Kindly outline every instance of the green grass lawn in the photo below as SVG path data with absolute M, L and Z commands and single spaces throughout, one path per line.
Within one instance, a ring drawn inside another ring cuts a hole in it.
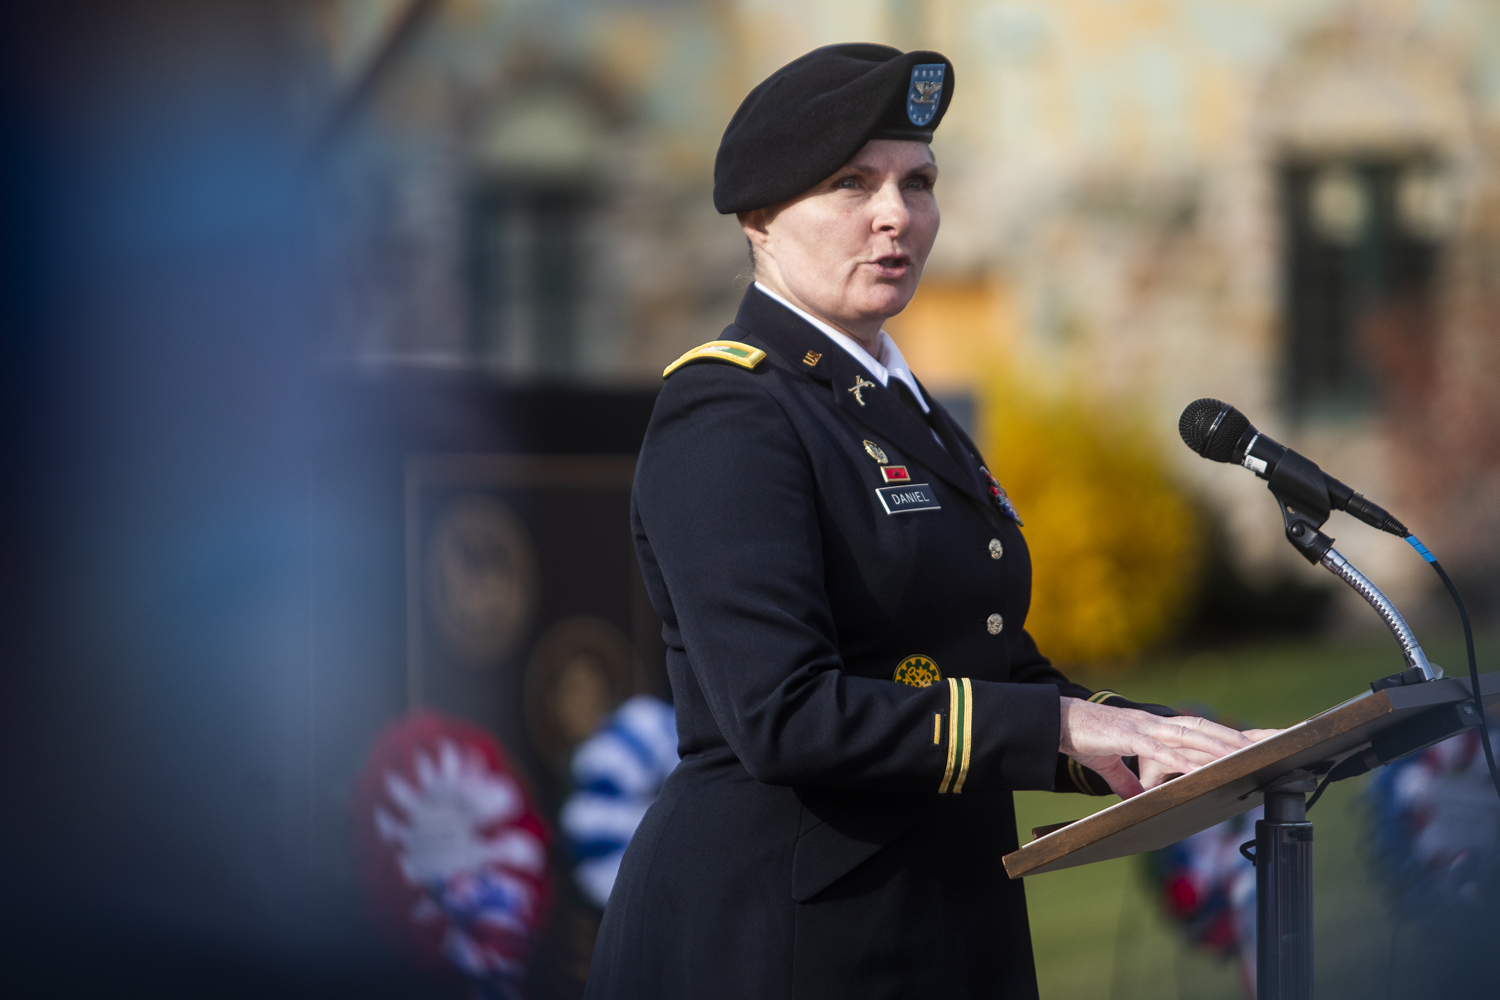
M 1232 1000 L 1243 996 L 1236 966 L 1190 948 L 1151 893 L 1140 856 L 1030 877 L 1025 880 L 1041 993 L 1044 999 Z M 1135 699 L 1178 705 L 1198 703 L 1257 727 L 1287 727 L 1366 689 L 1369 681 L 1403 668 L 1398 646 L 1386 635 L 1357 640 L 1318 640 L 1177 657 L 1164 657 L 1105 674 L 1074 674 L 1081 683 L 1114 689 Z M 1309 817 L 1315 823 L 1315 968 L 1319 998 L 1391 996 L 1393 914 L 1370 869 L 1362 778 L 1331 786 Z M 1117 800 L 1032 792 L 1016 794 L 1018 823 L 1024 844 L 1033 826 L 1079 818 Z M 1427 644 L 1428 655 L 1453 675 L 1468 672 L 1460 635 Z M 1481 670 L 1494 668 L 1496 647 L 1490 636 L 1481 636 L 1479 654 Z

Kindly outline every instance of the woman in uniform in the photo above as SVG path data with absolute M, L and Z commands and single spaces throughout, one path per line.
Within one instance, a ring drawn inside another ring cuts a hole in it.
M 751 92 L 728 125 L 715 163 L 715 207 L 737 215 L 752 248 L 756 274 L 731 328 L 668 367 L 637 467 L 632 514 L 635 542 L 652 604 L 662 617 L 682 758 L 628 848 L 601 927 L 586 995 L 597 1000 L 767 1000 L 771 998 L 1034 998 L 1037 992 L 1022 884 L 1006 877 L 1000 859 L 1018 846 L 1011 791 L 1026 788 L 1129 796 L 1251 742 L 1242 733 L 1069 683 L 1025 633 L 1032 572 L 1019 518 L 973 442 L 916 379 L 881 324 L 911 300 L 940 225 L 930 140 L 954 95 L 954 68 L 941 54 L 854 43 L 821 48 L 783 67 Z

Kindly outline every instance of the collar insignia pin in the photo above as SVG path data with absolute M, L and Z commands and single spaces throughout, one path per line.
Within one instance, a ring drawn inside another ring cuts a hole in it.
M 875 460 L 883 465 L 887 463 L 888 459 L 886 453 L 875 443 L 869 440 L 863 440 L 863 446 L 866 452 Z
M 862 396 L 862 388 L 876 388 L 875 383 L 866 380 L 861 376 L 857 375 L 855 385 L 848 390 L 855 395 L 854 396 L 859 405 L 863 406 L 867 405 Z
M 822 355 L 820 352 L 809 350 L 802 360 L 804 364 L 811 366 L 816 366 L 820 360 Z

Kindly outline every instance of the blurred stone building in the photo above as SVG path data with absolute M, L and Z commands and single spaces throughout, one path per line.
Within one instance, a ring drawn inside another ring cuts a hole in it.
M 1500 263 L 1500 202 L 1492 163 L 1500 136 L 1500 10 L 1483 1 L 1051 0 L 740 0 L 542 3 L 513 0 L 325 0 L 310 7 L 309 34 L 333 93 L 378 62 L 361 109 L 334 148 L 335 254 L 353 266 L 334 309 L 340 355 L 363 366 L 472 369 L 509 381 L 652 384 L 666 361 L 723 328 L 749 275 L 742 236 L 709 203 L 713 157 L 721 128 L 746 90 L 780 64 L 817 45 L 854 38 L 943 50 L 958 66 L 956 100 L 934 147 L 942 168 L 943 232 L 916 302 L 891 325 L 917 369 L 935 389 L 962 400 L 992 361 L 1032 383 L 1140 414 L 1179 473 L 1222 512 L 1235 558 L 1252 577 L 1292 565 L 1270 502 L 1252 477 L 1202 463 L 1175 443 L 1175 416 L 1189 399 L 1217 394 L 1403 515 L 1469 576 L 1482 575 L 1500 541 L 1500 370 L 1494 326 Z M 1343 550 L 1401 597 L 1427 582 L 1403 545 L 1335 523 Z
M 711 207 L 712 162 L 723 127 L 746 91 L 780 65 L 818 45 L 860 39 L 943 51 L 957 66 L 956 98 L 935 143 L 945 224 L 916 300 L 889 325 L 918 374 L 976 428 L 1002 480 L 1024 450 L 994 431 L 988 411 L 1082 412 L 1126 430 L 1059 458 L 1072 466 L 1050 495 L 1097 494 L 1027 531 L 1038 554 L 1038 610 L 1046 611 L 1048 565 L 1098 591 L 1132 591 L 1128 573 L 1087 573 L 1043 538 L 1083 519 L 1110 519 L 1109 545 L 1159 550 L 1186 506 L 1176 496 L 1132 504 L 1131 463 L 1145 455 L 1209 508 L 1240 580 L 1325 582 L 1284 544 L 1274 502 L 1250 474 L 1198 460 L 1176 438 L 1183 405 L 1206 394 L 1237 403 L 1259 426 L 1397 512 L 1461 575 L 1472 604 L 1500 605 L 1492 579 L 1500 542 L 1500 10 L 1486 0 L 662 0 L 299 0 L 322 199 L 330 368 L 377 387 L 427 423 L 395 436 L 385 463 L 350 489 L 385 510 L 391 610 L 367 657 L 395 677 L 405 655 L 406 705 L 436 704 L 492 727 L 519 755 L 551 816 L 568 790 L 567 751 L 628 694 L 660 688 L 657 622 L 641 596 L 624 526 L 632 457 L 663 366 L 730 323 L 750 273 L 743 234 Z M 1430 575 L 1406 545 L 1336 516 L 1329 528 L 1343 551 L 1409 609 L 1433 594 Z M 547 997 L 579 994 L 597 916 L 577 898 L 562 906 L 543 947 Z M 443 622 L 510 636 L 476 663 L 445 662 Z M 1061 619 L 1081 632 L 1136 613 L 1123 604 Z M 359 763 L 328 752 L 331 789 Z M 1053 464 L 1051 440 L 1027 448 L 1032 468 Z M 1379 627 L 1347 592 L 1346 620 Z M 1186 604 L 1180 588 L 1157 587 L 1157 605 Z M 510 434 L 473 429 L 486 423 L 530 426 Z M 404 537 L 406 615 L 398 609 Z

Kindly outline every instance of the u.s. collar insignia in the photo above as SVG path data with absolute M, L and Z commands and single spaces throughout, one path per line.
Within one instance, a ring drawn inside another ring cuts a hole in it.
M 885 452 L 876 443 L 866 439 L 862 443 L 867 454 L 879 463 L 884 464 L 888 463 L 888 458 Z
M 945 68 L 945 64 L 916 64 L 912 69 L 906 108 L 908 117 L 912 124 L 919 127 L 927 125 L 935 115 L 940 104 Z
M 1024 526 L 1024 523 L 1020 517 L 1013 503 L 1004 489 L 986 467 L 981 467 L 981 471 L 988 483 L 989 491 L 994 501 L 1004 515 L 1012 520 L 1019 526 Z
M 918 654 L 906 657 L 896 667 L 892 677 L 895 682 L 918 688 L 925 688 L 944 680 L 937 665 L 930 657 Z
M 876 387 L 875 383 L 866 380 L 861 376 L 857 375 L 855 384 L 848 391 L 852 392 L 856 400 L 861 406 L 867 405 L 862 396 L 862 389 Z

